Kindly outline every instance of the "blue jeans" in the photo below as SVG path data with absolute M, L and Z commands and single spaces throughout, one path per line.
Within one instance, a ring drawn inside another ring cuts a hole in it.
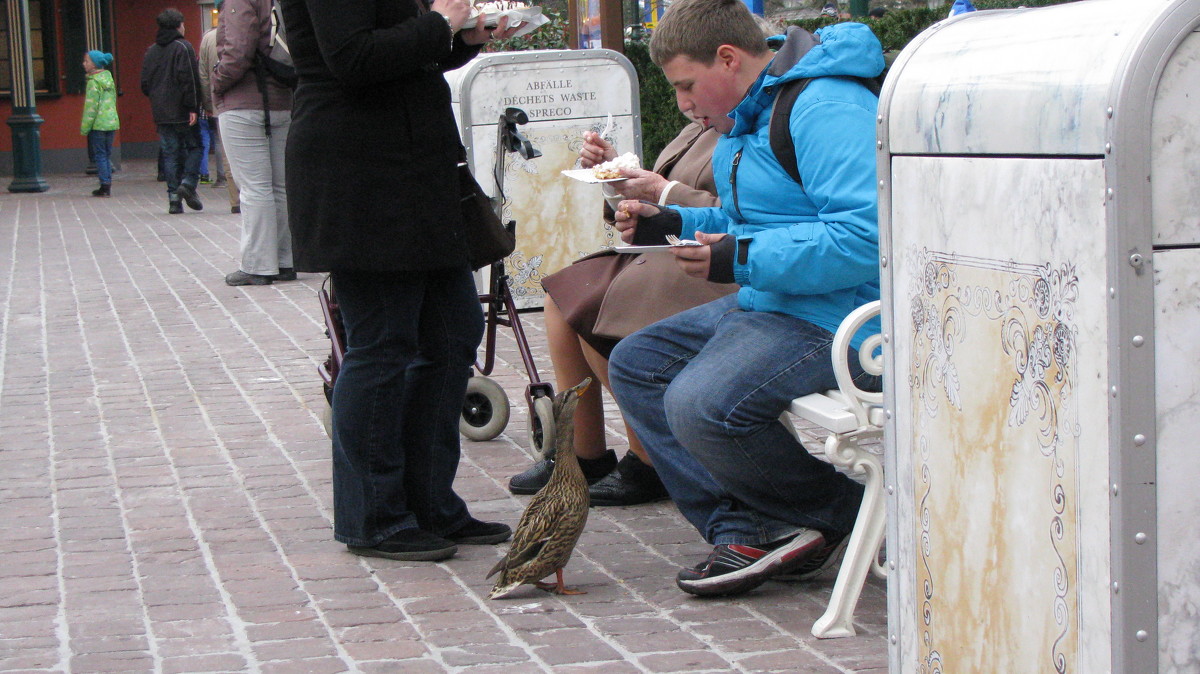
M 112 178 L 111 152 L 115 131 L 107 131 L 93 130 L 88 133 L 88 147 L 97 169 L 97 173 L 100 184 L 110 186 Z
M 472 274 L 466 267 L 459 269 L 381 274 L 337 271 L 331 275 L 346 334 L 347 350 L 333 390 L 333 472 L 335 539 L 353 546 L 374 546 L 401 529 L 418 528 L 439 535 L 452 533 L 466 524 L 470 516 L 466 504 L 452 489 L 460 454 L 458 425 L 468 380 L 485 324 Z
M 644 445 L 677 507 L 709 543 L 754 545 L 778 541 L 811 527 L 831 534 L 850 531 L 863 493 L 863 487 L 808 453 L 778 419 L 794 397 L 837 387 L 831 364 L 832 333 L 803 320 L 783 314 L 739 311 L 735 294 L 664 319 L 620 341 L 611 356 L 609 371 L 613 392 L 626 419 Z M 851 358 L 858 385 L 875 389 L 879 378 L 863 374 L 855 356 Z
M 209 124 L 210 120 L 206 117 L 202 117 L 197 124 L 199 128 L 201 139 L 201 157 L 198 169 L 199 174 L 206 176 L 209 174 L 208 160 L 212 141 L 211 138 L 211 130 Z
M 157 128 L 163 153 L 163 161 L 169 199 L 173 201 L 177 200 L 176 191 L 180 185 L 184 184 L 194 189 L 198 185 L 201 153 L 202 146 L 198 121 L 197 125 L 189 125 L 185 123 L 173 124 L 159 124 Z

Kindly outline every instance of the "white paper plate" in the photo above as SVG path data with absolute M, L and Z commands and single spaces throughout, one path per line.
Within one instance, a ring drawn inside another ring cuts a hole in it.
M 461 28 L 470 29 L 475 27 L 480 16 L 482 16 L 486 27 L 494 27 L 498 24 L 500 16 L 509 16 L 509 26 L 521 26 L 512 37 L 522 37 L 550 21 L 543 13 L 541 6 L 532 6 L 524 9 L 512 9 L 499 12 L 483 14 L 476 14 L 468 18 Z
M 617 182 L 627 180 L 629 178 L 622 178 L 602 179 L 595 177 L 593 169 L 578 169 L 562 170 L 561 173 L 566 176 L 573 179 L 588 183 L 602 183 Z

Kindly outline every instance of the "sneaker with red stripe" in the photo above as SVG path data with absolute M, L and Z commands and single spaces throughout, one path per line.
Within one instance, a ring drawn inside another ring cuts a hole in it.
M 677 575 L 677 586 L 684 591 L 699 596 L 718 596 L 738 594 L 751 590 L 776 575 L 792 572 L 805 565 L 811 557 L 825 548 L 825 539 L 819 531 L 806 529 L 791 539 L 761 547 L 735 544 L 718 544 L 704 562 L 691 569 L 683 569 Z

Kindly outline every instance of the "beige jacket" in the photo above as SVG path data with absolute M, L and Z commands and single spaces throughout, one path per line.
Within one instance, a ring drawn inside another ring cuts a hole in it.
M 213 115 L 213 94 L 211 84 L 213 69 L 217 62 L 216 30 L 212 29 L 205 33 L 201 41 L 198 55 L 199 63 L 199 73 L 202 96 L 202 104 L 206 113 L 211 116 Z

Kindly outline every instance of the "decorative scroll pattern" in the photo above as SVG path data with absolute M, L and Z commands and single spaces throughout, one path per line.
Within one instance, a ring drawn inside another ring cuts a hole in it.
M 506 260 L 506 268 L 510 276 L 510 291 L 520 307 L 535 306 L 545 294 L 540 284 L 543 277 L 565 266 L 572 260 L 594 252 L 604 246 L 613 246 L 616 242 L 616 231 L 602 221 L 599 188 L 585 189 L 586 201 L 576 202 L 570 198 L 572 189 L 577 186 L 558 175 L 561 168 L 572 168 L 566 163 L 573 160 L 578 165 L 578 153 L 582 145 L 582 133 L 578 127 L 543 128 L 522 130 L 529 140 L 547 154 L 540 158 L 525 160 L 517 153 L 508 153 L 505 159 L 504 178 L 506 197 L 502 211 L 503 221 L 516 220 L 517 248 Z M 557 237 L 554 232 L 558 225 L 568 228 L 575 227 L 580 213 L 587 215 L 585 227 L 591 227 L 590 214 L 595 212 L 595 236 L 586 233 L 576 244 L 587 243 L 589 250 L 562 251 L 563 239 Z M 549 230 L 535 231 L 529 224 L 535 220 L 549 223 Z M 559 210 L 558 217 L 544 207 L 546 203 L 554 203 Z M 590 130 L 599 131 L 602 124 L 593 123 Z
M 1067 464 L 1081 431 L 1075 394 L 1078 387 L 1078 330 L 1075 319 L 1079 283 L 1073 263 L 1032 265 L 934 252 L 911 250 L 910 313 L 913 345 L 907 380 L 914 397 L 913 424 L 919 456 L 916 476 L 919 515 L 918 548 L 921 564 L 917 577 L 921 626 L 919 671 L 935 674 L 943 672 L 946 644 L 939 646 L 936 613 L 937 580 L 935 576 L 937 548 L 951 543 L 934 539 L 931 523 L 938 514 L 931 512 L 930 502 L 938 487 L 929 444 L 922 422 L 946 414 L 963 414 L 962 367 L 969 367 L 974 354 L 956 352 L 973 329 L 984 335 L 999 334 L 998 345 L 1012 369 L 995 375 L 1011 379 L 1006 425 L 1010 428 L 1035 428 L 1041 454 L 1051 462 L 1052 484 L 1048 485 L 1051 517 L 1047 532 L 1057 563 L 1052 570 L 1053 620 L 1058 630 L 1045 668 L 1066 673 L 1072 660 L 1064 650 L 1064 642 L 1077 627 L 1078 616 L 1073 614 L 1077 569 L 1067 561 L 1076 559 L 1073 532 L 1068 532 L 1063 516 L 1076 507 L 1069 495 L 1074 493 Z

